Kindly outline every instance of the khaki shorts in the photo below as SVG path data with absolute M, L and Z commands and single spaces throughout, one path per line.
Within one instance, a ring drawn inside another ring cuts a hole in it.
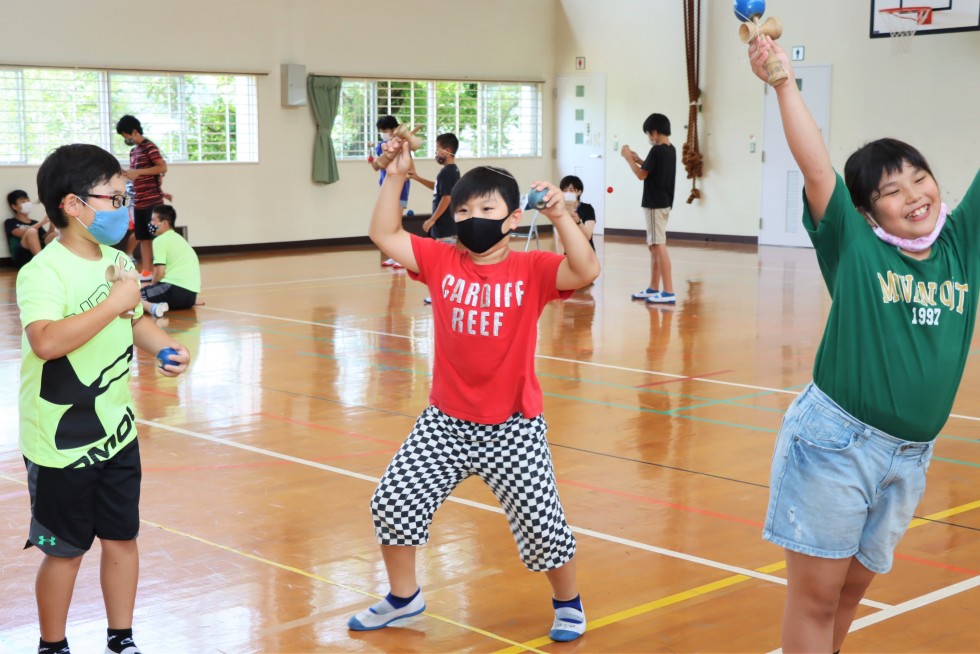
M 666 244 L 666 229 L 671 209 L 667 208 L 652 209 L 648 208 L 643 208 L 646 222 L 647 245 Z

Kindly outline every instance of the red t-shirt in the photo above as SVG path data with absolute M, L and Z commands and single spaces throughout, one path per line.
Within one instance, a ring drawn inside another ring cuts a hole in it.
M 133 182 L 134 208 L 141 209 L 149 208 L 163 202 L 161 175 L 146 175 L 137 177 Z M 165 161 L 157 147 L 151 140 L 145 139 L 139 144 L 130 150 L 130 169 L 136 169 L 151 168 Z
M 559 291 L 556 286 L 558 268 L 564 257 L 553 253 L 538 251 L 525 252 L 511 251 L 502 262 L 489 265 L 475 264 L 466 251 L 445 243 L 412 235 L 413 252 L 421 272 L 408 275 L 430 287 L 435 329 L 435 358 L 430 403 L 441 411 L 456 418 L 482 424 L 499 424 L 518 412 L 528 419 L 538 416 L 543 410 L 542 393 L 534 369 L 538 319 L 548 301 L 569 298 L 573 291 Z

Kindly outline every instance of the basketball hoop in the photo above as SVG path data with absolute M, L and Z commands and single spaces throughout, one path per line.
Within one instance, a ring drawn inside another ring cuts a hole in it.
M 913 6 L 911 7 L 898 7 L 879 10 L 882 16 L 885 29 L 892 36 L 893 51 L 897 53 L 904 53 L 910 51 L 911 37 L 915 35 L 920 25 L 931 24 L 932 20 L 932 8 L 927 6 Z

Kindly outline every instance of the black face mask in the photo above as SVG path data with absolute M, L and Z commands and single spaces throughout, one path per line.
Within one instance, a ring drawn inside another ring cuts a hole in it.
M 456 223 L 457 235 L 458 240 L 468 249 L 477 254 L 482 254 L 490 249 L 504 238 L 509 236 L 512 230 L 501 231 L 503 224 L 511 217 L 509 215 L 501 219 L 493 219 L 474 217 Z
M 440 165 L 444 165 L 447 161 L 447 157 L 443 156 L 436 156 L 435 158 L 436 162 Z

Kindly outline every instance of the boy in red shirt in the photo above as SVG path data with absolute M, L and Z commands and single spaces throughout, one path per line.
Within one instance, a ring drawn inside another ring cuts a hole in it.
M 571 641 L 584 633 L 586 625 L 575 577 L 575 542 L 559 501 L 542 412 L 542 394 L 534 369 L 537 321 L 545 305 L 591 283 L 600 273 L 596 255 L 566 209 L 561 191 L 552 185 L 537 181 L 533 187 L 547 190 L 543 214 L 551 220 L 566 246 L 566 256 L 540 251 L 520 252 L 509 249 L 510 232 L 521 222 L 517 181 L 503 169 L 482 166 L 469 171 L 453 188 L 451 202 L 460 247 L 411 235 L 402 228 L 398 194 L 413 165 L 407 144 L 395 137 L 384 148 L 399 153 L 389 166 L 372 218 L 369 236 L 389 256 L 402 263 L 411 277 L 426 284 L 431 292 L 435 329 L 435 358 L 430 403 L 388 467 L 371 500 L 371 511 L 392 591 L 386 598 L 349 619 L 350 630 L 374 630 L 425 611 L 425 603 L 415 575 L 415 549 L 428 541 L 428 529 L 435 511 L 462 480 L 475 474 L 485 481 L 501 503 L 518 545 L 522 561 L 531 571 L 544 571 L 553 589 L 554 622 L 549 636 L 556 641 Z

